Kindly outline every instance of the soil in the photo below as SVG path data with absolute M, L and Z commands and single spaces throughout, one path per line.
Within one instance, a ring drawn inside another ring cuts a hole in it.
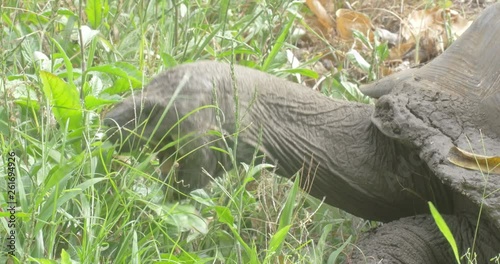
M 332 30 L 326 29 L 316 15 L 307 8 L 303 13 L 306 24 L 315 32 L 307 30 L 297 43 L 298 49 L 293 54 L 302 61 L 319 56 L 320 60 L 311 67 L 321 75 L 336 74 L 340 70 L 345 69 L 344 73 L 347 73 L 361 84 L 368 82 L 367 75 L 345 60 L 346 52 L 353 48 L 353 44 L 340 38 L 335 29 L 336 10 L 340 8 L 353 10 L 367 15 L 375 28 L 382 28 L 396 34 L 400 34 L 402 26 L 410 13 L 416 10 L 421 10 L 433 7 L 432 3 L 441 1 L 408 0 L 396 1 L 373 0 L 363 1 L 331 1 L 319 0 L 332 20 Z M 494 4 L 497 0 L 453 0 L 449 9 L 455 10 L 468 21 L 472 21 L 486 8 Z M 407 57 L 396 61 L 387 59 L 379 71 L 381 76 L 386 76 L 399 71 L 415 67 L 420 67 L 440 54 L 440 51 L 426 55 L 424 63 L 416 62 Z M 369 58 L 372 51 L 356 48 L 355 49 L 361 52 L 365 58 Z M 317 85 L 316 81 L 307 79 L 306 84 L 311 87 Z

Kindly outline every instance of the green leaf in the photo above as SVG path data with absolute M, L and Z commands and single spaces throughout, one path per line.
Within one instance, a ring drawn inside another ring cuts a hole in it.
M 137 88 L 132 85 L 132 87 L 131 86 L 131 82 L 125 78 L 121 78 L 116 79 L 112 85 L 113 86 L 111 86 L 107 88 L 102 91 L 103 94 L 108 94 L 112 95 L 121 94 L 126 92 L 130 92 L 131 88 L 135 88 Z
M 92 72 L 92 71 L 105 73 L 116 76 L 121 77 L 128 81 L 132 86 L 134 88 L 138 88 L 142 86 L 142 72 L 138 71 L 136 67 L 128 63 L 122 62 L 118 62 L 116 63 L 110 64 L 88 68 L 87 72 Z M 102 91 L 106 93 L 106 90 Z
M 275 168 L 275 166 L 271 164 L 261 163 L 263 164 L 260 164 L 256 165 L 249 169 L 249 171 L 247 173 L 247 177 L 253 177 L 257 174 L 262 171 L 262 170 Z
M 234 222 L 234 218 L 231 214 L 230 210 L 226 207 L 220 206 L 216 206 L 214 207 L 220 222 L 224 223 L 230 226 L 233 226 Z
M 33 261 L 37 263 L 44 264 L 56 264 L 59 263 L 53 260 L 46 259 L 36 258 L 29 258 L 30 261 Z
M 281 229 L 288 225 L 292 224 L 292 219 L 294 206 L 297 195 L 300 189 L 300 176 L 301 175 L 297 174 L 293 185 L 290 191 L 280 217 L 279 222 L 279 229 Z
M 44 192 L 48 191 L 57 184 L 61 182 L 63 178 L 68 177 L 69 177 L 71 172 L 75 169 L 75 165 L 74 162 L 70 162 L 66 163 L 63 163 L 55 165 L 49 172 L 47 177 L 45 180 L 44 188 Z
M 456 259 L 457 263 L 461 264 L 459 256 L 459 254 L 456 242 L 449 228 L 444 220 L 438 211 L 431 202 L 428 202 L 431 213 L 439 229 L 446 239 L 452 248 L 454 254 Z
M 67 55 L 64 49 L 55 39 L 51 38 L 52 41 L 55 46 L 56 46 L 60 53 L 60 56 L 63 58 L 66 69 L 67 79 L 69 82 L 69 84 L 73 86 L 74 85 L 73 70 L 74 72 L 71 60 Z
M 349 246 L 352 236 L 348 236 L 350 237 L 338 248 L 333 252 L 330 255 L 327 261 L 328 264 L 333 264 L 338 263 L 337 260 L 337 259 L 340 254 L 345 248 L 348 244 Z
M 58 16 L 59 15 L 70 17 L 72 16 L 75 17 L 77 16 L 74 12 L 69 9 L 60 7 L 61 8 L 58 8 L 56 12 L 57 12 Z M 51 11 L 48 15 L 50 16 L 53 11 Z
M 294 14 L 289 20 L 278 37 L 275 43 L 264 62 L 261 70 L 267 72 L 271 64 L 274 60 L 275 58 L 282 49 L 286 39 L 290 33 L 290 29 L 294 22 L 296 17 Z
M 69 254 L 63 249 L 62 248 L 61 255 L 61 262 L 59 263 L 64 264 L 71 264 L 73 263 L 71 259 Z
M 99 182 L 108 179 L 104 178 L 92 178 L 78 185 L 71 189 L 65 189 L 59 191 L 63 194 L 59 196 L 59 193 L 53 192 L 49 198 L 45 198 L 45 202 L 40 210 L 37 219 L 41 220 L 36 223 L 35 229 L 35 233 L 39 231 L 46 223 L 50 217 L 54 217 L 53 212 L 53 208 L 59 208 L 71 199 L 80 194 L 89 187 L 94 185 Z M 63 186 L 66 183 L 62 183 Z M 64 177 L 65 181 L 67 179 Z
M 354 29 L 353 32 L 353 37 L 356 39 L 360 40 L 365 46 L 370 48 L 371 49 L 372 49 L 372 45 L 369 39 L 366 35 L 366 34 Z
M 62 128 L 68 124 L 68 129 L 74 130 L 82 127 L 82 109 L 79 100 L 79 96 L 76 87 L 65 82 L 57 76 L 51 73 L 43 71 L 40 71 L 40 77 L 42 81 L 44 94 L 52 108 L 52 111 L 56 120 Z
M 216 205 L 215 204 L 211 199 L 211 198 L 207 192 L 203 189 L 196 189 L 190 193 L 192 199 L 199 203 L 208 207 L 212 207 Z
M 369 73 L 370 71 L 371 66 L 361 55 L 358 51 L 351 49 L 350 51 L 346 53 L 346 57 L 348 60 L 359 68 L 363 70 L 365 73 Z
M 377 55 L 379 62 L 383 62 L 389 55 L 389 49 L 387 43 L 383 43 L 375 47 L 375 51 Z
M 290 69 L 280 70 L 280 72 L 286 72 L 292 74 L 299 74 L 303 76 L 315 79 L 319 78 L 319 74 L 315 71 L 309 69 L 301 68 L 297 68 L 293 69 Z
M 162 60 L 164 65 L 166 68 L 170 68 L 176 66 L 178 63 L 173 56 L 167 53 L 163 52 L 162 52 L 160 56 Z
M 96 97 L 92 95 L 86 96 L 84 101 L 86 109 L 91 110 L 96 109 L 100 107 L 119 102 L 123 99 L 119 96 L 117 95 L 112 95 L 102 94 L 101 96 L 97 97 Z
M 138 239 L 137 232 L 138 231 L 134 230 L 132 232 L 132 237 L 131 256 L 131 263 L 134 264 L 138 264 L 140 263 L 139 256 L 139 252 Z
M 207 234 L 208 230 L 208 225 L 205 221 L 199 214 L 198 210 L 194 206 L 190 205 L 168 204 L 159 205 L 143 200 L 147 207 L 155 211 L 159 216 L 165 220 L 165 222 L 177 228 L 182 232 L 186 232 L 203 234 Z
M 329 223 L 324 226 L 321 230 L 321 235 L 312 251 L 314 257 L 313 261 L 318 262 L 324 262 L 323 260 L 324 256 L 324 252 L 330 248 L 331 247 L 330 236 L 328 236 L 332 234 L 333 223 Z M 318 211 L 317 210 L 316 215 L 323 214 Z M 311 208 L 315 206 L 311 204 Z
M 92 28 L 97 29 L 101 25 L 103 17 L 107 14 L 109 8 L 107 0 L 88 0 L 86 3 L 85 13 L 86 13 L 88 21 Z
M 279 234 L 275 241 L 270 241 L 270 247 L 272 246 L 272 251 L 271 249 L 272 254 L 278 252 L 278 254 L 281 250 L 282 243 L 287 234 L 290 227 L 292 223 L 293 212 L 296 198 L 298 193 L 300 189 L 300 176 L 298 173 L 295 179 L 294 184 L 290 191 L 282 211 L 280 215 L 278 230 L 279 230 L 275 235 L 275 236 Z M 283 240 L 277 240 L 282 237 L 279 236 L 285 236 L 281 238 L 283 239 Z M 271 242 L 277 243 L 272 245 Z M 286 232 L 283 234 L 279 232 Z
M 14 27 L 14 23 L 13 25 L 12 21 L 9 16 L 8 12 L 2 12 L 2 20 L 5 24 L 7 28 L 12 28 Z
M 277 231 L 271 238 L 268 249 L 270 252 L 269 256 L 279 251 L 291 227 L 291 225 L 287 225 Z
M 251 248 L 242 238 L 234 226 L 234 218 L 231 214 L 230 210 L 226 207 L 220 206 L 215 206 L 214 208 L 217 214 L 218 218 L 221 223 L 225 223 L 230 229 L 233 235 L 236 239 L 241 245 L 244 249 L 249 259 L 249 263 L 257 263 L 258 259 L 257 255 L 256 250 L 255 248 Z

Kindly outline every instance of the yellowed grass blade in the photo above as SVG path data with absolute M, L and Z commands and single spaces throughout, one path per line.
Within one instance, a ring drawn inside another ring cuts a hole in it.
M 470 153 L 466 151 L 460 149 L 456 147 L 452 147 L 448 155 L 448 160 L 452 163 L 460 167 L 475 170 L 481 171 L 485 173 L 494 174 L 500 174 L 500 156 L 487 156 Z

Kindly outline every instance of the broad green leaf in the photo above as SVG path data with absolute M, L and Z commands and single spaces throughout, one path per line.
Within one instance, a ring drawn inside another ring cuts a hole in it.
M 119 102 L 123 99 L 119 96 L 117 95 L 112 95 L 102 94 L 102 95 L 98 97 L 98 98 L 92 95 L 90 95 L 86 96 L 84 101 L 86 109 L 91 110 L 96 109 L 100 107 Z
M 470 153 L 453 146 L 450 150 L 448 156 L 448 160 L 452 163 L 460 167 L 479 171 L 490 174 L 500 174 L 500 156 L 487 156 Z
M 296 68 L 294 69 L 289 69 L 281 70 L 281 72 L 286 72 L 292 74 L 299 74 L 303 76 L 309 77 L 315 79 L 319 78 L 319 74 L 315 71 L 309 69 L 301 68 Z
M 456 242 L 449 228 L 444 220 L 438 211 L 431 202 L 428 202 L 431 213 L 439 229 L 446 239 L 452 248 L 455 257 L 458 264 L 462 263 L 460 261 L 459 254 Z
M 57 76 L 51 73 L 43 71 L 40 71 L 40 77 L 42 81 L 44 94 L 52 108 L 52 111 L 56 120 L 60 125 L 61 127 L 65 127 L 67 123 L 70 130 L 80 129 L 82 125 L 82 111 L 78 93 L 76 87 L 65 82 Z
M 109 9 L 108 3 L 107 0 L 88 0 L 86 3 L 85 13 L 86 13 L 88 21 L 92 28 L 97 29 L 101 25 L 103 17 L 105 17 Z
M 92 67 L 87 70 L 87 72 L 93 72 L 91 71 L 101 72 L 120 77 L 124 78 L 129 84 L 128 86 L 132 85 L 133 88 L 138 88 L 142 86 L 142 72 L 138 71 L 136 67 L 128 63 L 122 62 L 118 62 L 116 63 L 99 66 Z M 104 93 L 107 89 L 103 91 Z
M 188 231 L 192 233 L 196 232 L 202 234 L 208 234 L 208 225 L 205 220 L 201 217 L 199 212 L 194 206 L 190 205 L 182 205 L 176 204 L 175 206 L 171 204 L 167 204 L 159 205 L 143 200 L 147 207 L 153 210 L 169 224 L 178 228 L 182 232 Z
M 234 218 L 231 214 L 230 210 L 226 207 L 220 206 L 216 206 L 213 208 L 215 208 L 219 221 L 228 225 L 232 227 L 234 223 Z
M 160 55 L 164 65 L 166 68 L 170 68 L 176 66 L 178 63 L 173 56 L 167 53 L 163 52 L 162 51 L 161 55 Z
M 211 199 L 211 198 L 207 192 L 203 189 L 196 189 L 190 193 L 191 198 L 197 202 L 204 205 L 208 207 L 212 207 L 216 205 L 215 204 Z
M 258 173 L 262 171 L 262 170 L 275 168 L 275 166 L 271 164 L 263 163 L 262 164 L 258 164 L 252 167 L 247 173 L 247 177 L 253 177 Z
M 218 218 L 221 223 L 225 223 L 230 229 L 233 235 L 245 250 L 245 252 L 250 260 L 250 263 L 257 263 L 258 258 L 257 256 L 256 249 L 249 246 L 248 245 L 242 238 L 235 227 L 234 226 L 234 218 L 231 214 L 230 210 L 226 207 L 220 206 L 215 206 L 214 208 L 217 214 Z
M 89 27 L 85 25 L 80 28 L 82 40 L 81 43 L 85 46 L 87 46 L 93 39 L 99 35 L 99 30 L 94 30 Z M 79 37 L 78 38 L 79 40 Z
M 101 92 L 104 94 L 108 94 L 112 95 L 121 94 L 126 92 L 130 92 L 131 88 L 137 88 L 141 86 L 139 86 L 135 87 L 131 81 L 126 78 L 122 78 L 120 77 L 119 79 L 118 77 L 110 87 L 106 88 Z
M 379 62 L 381 62 L 385 60 L 389 55 L 389 49 L 387 43 L 383 43 L 383 44 L 378 45 L 375 47 L 375 51 L 377 55 Z
M 361 69 L 366 73 L 370 73 L 370 71 L 371 65 L 363 58 L 359 52 L 353 49 L 352 49 L 346 53 L 346 58 L 352 63 Z
M 70 257 L 70 255 L 63 249 L 62 248 L 61 254 L 61 258 L 60 263 L 63 264 L 72 264 L 73 262 Z
M 287 225 L 280 229 L 272 236 L 270 241 L 269 244 L 268 249 L 270 252 L 270 254 L 273 254 L 279 251 L 291 227 L 291 225 Z
M 364 96 L 360 91 L 357 85 L 351 82 L 345 80 L 341 80 L 341 82 L 340 82 L 342 86 L 350 97 L 351 98 L 356 101 L 363 101 L 363 98 Z

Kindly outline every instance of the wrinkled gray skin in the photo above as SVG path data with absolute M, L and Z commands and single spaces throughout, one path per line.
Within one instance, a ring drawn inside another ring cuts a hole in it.
M 127 99 L 107 114 L 105 124 L 111 127 L 109 133 L 111 141 L 121 141 L 122 151 L 148 144 L 163 162 L 163 172 L 167 173 L 172 166 L 173 148 L 166 148 L 167 144 L 186 135 L 191 135 L 175 147 L 181 156 L 194 150 L 175 166 L 179 190 L 186 191 L 205 186 L 211 179 L 200 170 L 204 168 L 210 175 L 218 176 L 231 165 L 223 153 L 208 148 L 212 146 L 224 148 L 220 137 L 206 131 L 218 131 L 227 137 L 229 145 L 239 123 L 237 159 L 242 162 L 250 162 L 255 150 L 265 156 L 266 162 L 277 164 L 277 174 L 288 177 L 302 171 L 302 185 L 312 195 L 362 218 L 387 222 L 385 225 L 367 234 L 351 257 L 350 263 L 454 263 L 451 249 L 429 215 L 427 201 L 432 201 L 445 218 L 457 241 L 461 253 L 473 246 L 478 255 L 478 263 L 487 263 L 490 258 L 500 253 L 500 175 L 482 176 L 480 172 L 460 168 L 447 161 L 448 150 L 453 146 L 476 153 L 500 154 L 500 18 L 500 4 L 496 4 L 485 11 L 464 35 L 443 54 L 421 69 L 383 79 L 362 91 L 380 98 L 375 106 L 334 100 L 300 85 L 252 69 L 215 62 L 200 62 L 178 66 L 156 77 L 141 93 Z M 198 107 L 217 104 L 218 108 L 210 107 L 199 110 L 182 121 L 177 121 Z M 144 138 L 128 137 L 133 129 Z M 477 227 L 479 209 L 482 202 L 482 213 Z M 236 112 L 235 90 L 239 104 Z M 478 234 L 473 245 L 475 228 Z

